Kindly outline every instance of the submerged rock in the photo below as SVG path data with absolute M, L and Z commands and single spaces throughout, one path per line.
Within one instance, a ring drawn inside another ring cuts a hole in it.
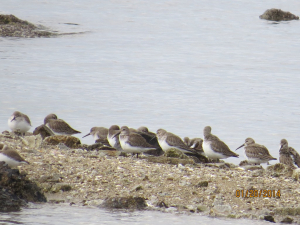
M 0 207 L 0 211 L 12 211 L 19 210 L 21 206 L 26 205 L 26 202 L 46 202 L 46 199 L 40 188 L 34 183 L 26 178 L 26 175 L 20 174 L 18 169 L 11 169 L 2 162 L 0 162 L 0 198 L 1 202 Z
M 101 207 L 113 209 L 136 209 L 141 210 L 146 208 L 147 206 L 145 199 L 146 198 L 140 197 L 134 197 L 131 196 L 127 197 L 117 197 L 109 198 L 105 199 L 104 203 L 100 205 Z
M 62 143 L 66 145 L 67 147 L 72 148 L 79 148 L 81 144 L 80 139 L 77 138 L 77 137 L 62 135 L 54 135 L 56 136 L 51 136 L 44 139 L 43 144 L 50 145 L 59 145 L 57 144 Z
M 283 11 L 281 9 L 277 9 L 274 8 L 266 10 L 261 16 L 260 14 L 259 18 L 262 19 L 274 21 L 284 21 L 295 20 L 299 20 L 299 17 L 289 12 Z
M 48 37 L 56 35 L 56 34 L 45 30 L 45 28 L 41 26 L 36 26 L 33 24 L 18 18 L 13 15 L 6 15 L 0 14 L 0 36 L 3 37 L 24 37 L 28 38 L 39 37 Z

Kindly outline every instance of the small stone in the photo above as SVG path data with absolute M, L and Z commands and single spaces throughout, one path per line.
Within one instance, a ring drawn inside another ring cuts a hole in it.
M 204 187 L 208 187 L 208 181 L 203 181 L 199 182 L 196 186 L 197 188 Z
M 146 175 L 143 179 L 143 181 L 148 181 L 149 179 L 150 178 Z
M 157 207 L 164 208 L 169 208 L 167 204 L 163 201 L 161 201 L 157 203 Z
M 62 183 L 58 183 L 54 185 L 53 185 L 51 189 L 51 192 L 56 193 L 60 191 L 63 191 L 64 192 L 72 190 L 72 187 L 68 184 Z
M 282 223 L 290 224 L 293 223 L 293 219 L 289 217 L 285 217 L 281 222 Z
M 134 187 L 132 191 L 138 191 L 143 190 L 143 187 L 140 185 L 138 185 Z
M 208 208 L 204 205 L 200 205 L 198 206 L 197 207 L 197 212 L 203 212 L 208 210 Z
M 275 223 L 274 218 L 274 217 L 270 215 L 266 215 L 265 217 L 264 215 L 264 220 Z
M 105 199 L 103 204 L 101 204 L 101 207 L 115 209 L 136 209 L 140 210 L 144 209 L 147 205 L 144 197 L 134 197 L 130 196 L 128 197 L 114 197 Z
M 298 181 L 300 176 L 300 168 L 293 170 L 292 177 L 295 181 Z

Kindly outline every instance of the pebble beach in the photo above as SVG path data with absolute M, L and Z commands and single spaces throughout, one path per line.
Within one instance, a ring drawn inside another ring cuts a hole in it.
M 30 135 L 23 137 L 17 137 L 4 131 L 0 136 L 0 142 L 16 149 L 30 164 L 19 166 L 20 173 L 26 173 L 28 178 L 39 185 L 50 203 L 97 207 L 107 207 L 107 201 L 118 198 L 139 198 L 145 200 L 145 210 L 156 210 L 166 212 L 195 213 L 215 217 L 259 219 L 278 222 L 287 221 L 300 222 L 300 211 L 298 195 L 300 191 L 298 178 L 292 170 L 280 163 L 266 167 L 257 166 L 250 166 L 240 167 L 236 165 L 224 162 L 216 163 L 195 163 L 193 159 L 186 156 L 182 159 L 170 160 L 164 155 L 159 157 L 143 155 L 139 158 L 128 156 L 121 156 L 119 151 L 103 150 L 86 150 L 87 145 L 79 145 L 75 148 L 70 148 L 63 144 L 51 145 L 42 139 L 40 135 Z M 260 194 L 250 196 L 250 190 Z M 272 191 L 267 198 L 262 193 Z

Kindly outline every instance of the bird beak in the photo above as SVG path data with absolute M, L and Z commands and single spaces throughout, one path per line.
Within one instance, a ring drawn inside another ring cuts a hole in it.
M 90 133 L 88 133 L 88 134 L 82 137 L 82 138 L 86 137 L 90 135 Z
M 246 145 L 244 144 L 242 145 L 235 150 L 237 150 Z
M 11 120 L 11 122 L 16 119 L 16 117 L 12 117 L 14 118 Z
M 120 134 L 121 132 L 121 130 L 119 131 L 112 136 L 112 138 L 113 138 Z

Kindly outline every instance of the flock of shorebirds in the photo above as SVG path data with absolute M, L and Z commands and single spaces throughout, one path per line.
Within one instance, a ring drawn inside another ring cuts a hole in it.
M 83 138 L 90 135 L 93 136 L 94 140 L 108 146 L 120 151 L 137 154 L 142 153 L 160 155 L 172 148 L 174 148 L 188 155 L 199 157 L 204 157 L 208 160 L 215 160 L 224 159 L 230 157 L 239 157 L 239 155 L 231 151 L 227 145 L 216 136 L 211 133 L 211 126 L 206 126 L 203 131 L 204 139 L 198 138 L 190 139 L 186 136 L 183 140 L 178 136 L 163 129 L 158 129 L 156 133 L 151 132 L 145 127 L 141 127 L 136 130 L 125 126 L 120 127 L 116 125 L 112 125 L 109 129 L 102 127 L 93 127 L 87 135 L 83 136 Z M 244 147 L 246 156 L 249 164 L 256 164 L 267 163 L 271 160 L 278 160 L 271 155 L 265 146 L 258 144 L 251 138 L 247 138 L 244 144 L 235 150 Z M 63 120 L 58 118 L 55 114 L 50 114 L 44 118 L 44 124 L 39 127 L 45 129 L 49 136 L 56 135 L 73 135 L 81 132 L 75 130 L 67 123 Z M 280 143 L 279 158 L 280 163 L 286 164 L 293 169 L 300 167 L 300 156 L 295 149 L 289 147 L 286 139 L 282 139 Z M 31 123 L 28 116 L 16 110 L 8 120 L 8 125 L 12 132 L 24 135 L 31 127 Z M 23 163 L 28 163 L 15 150 L 11 149 L 4 145 L 0 157 L 0 161 L 4 161 L 11 167 L 17 166 Z

